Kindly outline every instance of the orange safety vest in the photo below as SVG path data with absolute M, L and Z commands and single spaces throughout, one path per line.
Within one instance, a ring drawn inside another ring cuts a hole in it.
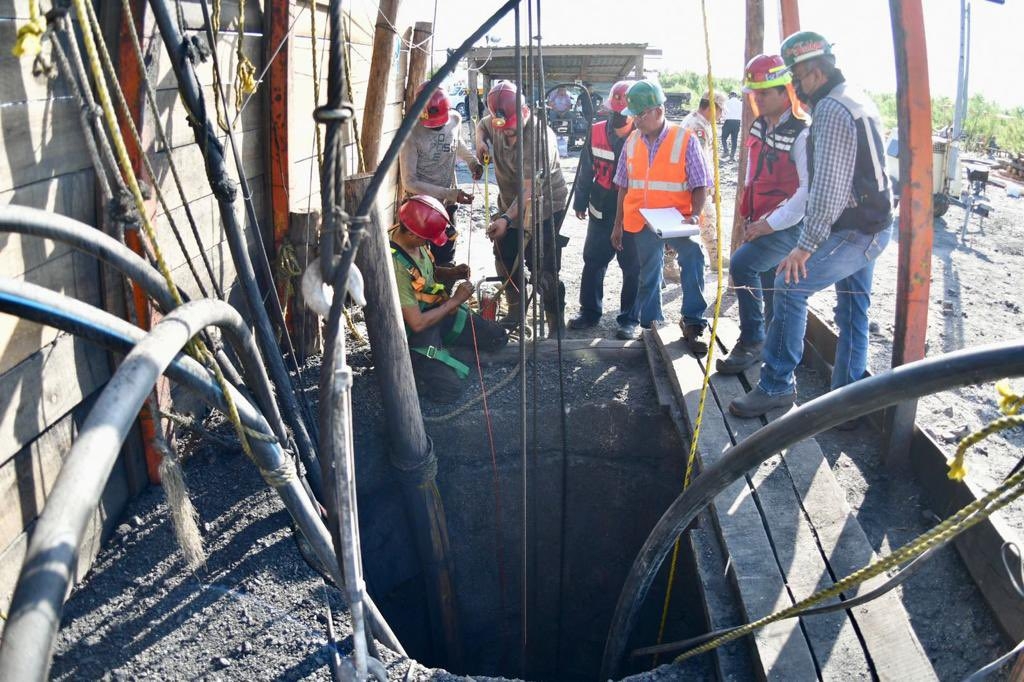
M 628 177 L 628 184 L 623 206 L 623 227 L 626 232 L 637 233 L 644 229 L 646 222 L 640 212 L 640 208 L 664 208 L 675 207 L 685 216 L 689 217 L 692 212 L 692 197 L 687 180 L 686 153 L 691 131 L 667 122 L 668 132 L 658 149 L 653 164 L 650 164 L 648 147 L 639 130 L 634 130 L 626 141 L 625 148 Z

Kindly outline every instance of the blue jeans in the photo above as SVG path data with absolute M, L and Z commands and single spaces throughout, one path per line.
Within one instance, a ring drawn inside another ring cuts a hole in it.
M 766 336 L 766 300 L 773 294 L 770 290 L 774 282 L 774 268 L 797 244 L 800 233 L 800 224 L 790 228 L 768 234 L 741 245 L 732 255 L 729 269 L 733 284 L 737 289 L 736 294 L 738 303 L 740 327 L 740 343 L 747 347 L 762 344 Z M 770 272 L 772 277 L 766 278 L 769 291 L 764 292 L 762 286 L 764 272 Z
M 665 244 L 671 245 L 675 249 L 680 270 L 682 293 L 682 317 L 685 324 L 704 328 L 708 325 L 704 315 L 708 306 L 704 290 L 704 271 L 706 260 L 706 253 L 698 235 L 691 238 L 661 239 L 648 226 L 636 233 L 624 232 L 623 244 L 630 240 L 634 243 L 639 265 L 639 287 L 635 304 L 628 322 L 646 327 L 664 320 L 662 309 L 661 288 Z
M 583 252 L 584 264 L 581 279 L 579 298 L 581 316 L 588 322 L 595 323 L 600 319 L 603 309 L 603 285 L 608 265 L 615 257 L 622 272 L 622 287 L 620 295 L 620 310 L 616 319 L 619 325 L 636 324 L 632 319 L 639 283 L 639 267 L 634 241 L 623 239 L 623 251 L 616 251 L 611 243 L 612 222 L 597 219 L 590 215 Z
M 807 317 L 807 302 L 810 295 L 834 284 L 837 294 L 835 317 L 839 332 L 832 382 L 833 389 L 863 378 L 867 366 L 868 324 L 867 310 L 869 306 L 874 263 L 891 239 L 891 227 L 877 234 L 868 234 L 853 230 L 834 231 L 806 262 L 807 278 L 795 283 L 786 284 L 782 276 L 778 275 L 775 281 L 774 311 L 764 348 L 764 360 L 759 385 L 765 393 L 775 396 L 793 392 L 795 388 L 794 371 L 802 356 Z

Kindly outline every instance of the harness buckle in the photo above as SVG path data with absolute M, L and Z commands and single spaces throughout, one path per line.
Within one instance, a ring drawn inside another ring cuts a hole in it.
M 427 358 L 431 359 L 435 359 L 437 354 L 438 349 L 435 346 L 431 345 L 426 348 L 426 352 L 425 354 Z

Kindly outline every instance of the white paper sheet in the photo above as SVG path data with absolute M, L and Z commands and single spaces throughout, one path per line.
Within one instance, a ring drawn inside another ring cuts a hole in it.
M 700 230 L 698 225 L 689 224 L 684 222 L 685 218 L 678 209 L 671 207 L 669 208 L 641 208 L 640 213 L 655 232 L 662 239 L 693 236 L 699 234 Z

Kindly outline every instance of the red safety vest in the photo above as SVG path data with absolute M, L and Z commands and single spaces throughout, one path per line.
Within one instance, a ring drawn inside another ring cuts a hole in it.
M 690 130 L 684 130 L 676 124 L 667 123 L 668 132 L 658 149 L 652 165 L 649 161 L 649 152 L 647 144 L 639 130 L 634 130 L 626 141 L 625 148 L 628 176 L 628 185 L 623 207 L 623 227 L 626 232 L 636 233 L 642 231 L 646 223 L 639 208 L 664 208 L 675 207 L 685 216 L 689 217 L 692 213 L 692 195 L 687 181 L 686 152 L 691 134 Z
M 741 205 L 741 214 L 750 221 L 762 219 L 794 194 L 799 186 L 799 177 L 796 164 L 791 155 L 793 145 L 798 136 L 807 126 L 805 121 L 792 116 L 777 126 L 770 133 L 766 133 L 767 121 L 763 116 L 755 120 L 747 137 L 748 156 L 752 171 L 744 189 Z
M 593 172 L 595 184 L 606 190 L 611 190 L 616 169 L 615 160 L 615 152 L 612 146 L 607 133 L 607 120 L 593 124 L 591 135 L 591 145 Z

